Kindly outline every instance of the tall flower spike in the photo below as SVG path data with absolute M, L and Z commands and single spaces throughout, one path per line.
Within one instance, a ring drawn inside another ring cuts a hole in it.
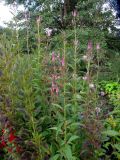
M 58 96 L 59 90 L 58 85 L 56 88 L 56 93 Z
M 37 23 L 38 25 L 41 21 L 41 19 L 40 15 L 37 19 Z
M 53 74 L 52 77 L 53 80 L 56 80 L 60 78 L 61 77 L 55 74 Z
M 52 62 L 55 62 L 56 59 L 55 54 L 53 51 L 52 56 Z
M 100 50 L 100 45 L 101 44 L 97 43 L 96 48 L 98 50 Z
M 65 66 L 65 63 L 64 56 L 61 61 L 61 65 L 64 66 Z
M 73 12 L 72 10 L 72 16 L 75 17 L 77 16 L 77 11 L 76 8 Z
M 56 87 L 55 86 L 55 84 L 52 80 L 52 88 Z
M 91 50 L 92 48 L 92 41 L 89 41 L 88 44 L 88 50 Z
M 52 29 L 48 28 L 46 31 L 47 36 L 50 37 L 52 33 Z

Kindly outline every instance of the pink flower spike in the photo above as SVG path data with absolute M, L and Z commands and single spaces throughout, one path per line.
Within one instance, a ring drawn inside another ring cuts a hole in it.
M 86 76 L 84 76 L 83 79 L 83 80 L 87 81 L 85 80 L 88 80 L 88 77 Z
M 64 66 L 65 66 L 65 63 L 64 56 L 61 61 L 61 65 Z
M 55 86 L 55 84 L 52 80 L 52 88 L 56 87 Z
M 88 43 L 88 50 L 91 50 L 92 48 L 92 42 L 90 40 Z
M 52 56 L 52 62 L 55 62 L 56 59 L 55 54 L 53 51 Z
M 41 21 L 41 19 L 40 15 L 37 19 L 37 23 L 38 25 Z
M 60 76 L 53 74 L 52 75 L 52 79 L 55 80 L 59 79 L 60 77 Z
M 98 51 L 100 49 L 100 45 L 101 44 L 97 43 L 96 48 Z
M 77 11 L 76 8 L 73 12 L 72 10 L 72 16 L 75 17 L 77 16 Z
M 48 28 L 47 27 L 46 33 L 48 37 L 50 37 L 52 33 L 52 29 Z
M 59 92 L 59 88 L 57 87 L 56 87 L 56 92 L 57 96 Z

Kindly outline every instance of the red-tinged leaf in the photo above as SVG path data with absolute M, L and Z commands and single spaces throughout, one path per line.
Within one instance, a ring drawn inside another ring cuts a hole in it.
M 11 142 L 15 140 L 16 138 L 16 136 L 12 133 L 10 133 L 9 138 L 9 140 L 7 141 Z

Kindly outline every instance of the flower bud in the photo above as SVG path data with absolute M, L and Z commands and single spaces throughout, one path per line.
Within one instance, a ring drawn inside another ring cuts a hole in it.
M 88 50 L 91 50 L 92 48 L 92 42 L 90 40 L 88 43 Z
M 49 38 L 50 37 L 52 33 L 53 30 L 49 28 L 46 30 L 46 33 Z
M 83 79 L 83 80 L 87 81 L 85 80 L 88 80 L 88 77 L 86 76 L 84 76 Z
M 82 59 L 86 61 L 88 60 L 88 56 L 86 55 L 84 55 Z
M 41 23 L 41 18 L 40 15 L 37 19 L 37 23 L 39 26 L 40 21 Z
M 97 43 L 96 48 L 98 50 L 100 50 L 100 45 L 101 44 Z
M 96 86 L 92 83 L 90 83 L 89 86 L 90 89 L 94 89 L 95 87 Z
M 54 51 L 52 54 L 52 61 L 53 63 L 56 59 Z
M 65 66 L 65 63 L 64 56 L 61 61 L 61 65 L 64 66 Z
M 95 110 L 97 115 L 98 117 L 98 115 L 101 111 L 102 110 L 98 107 L 95 108 Z
M 75 17 L 77 16 L 77 11 L 76 8 L 73 12 L 72 10 L 72 16 Z
M 105 92 L 101 91 L 100 94 L 100 96 L 105 96 Z

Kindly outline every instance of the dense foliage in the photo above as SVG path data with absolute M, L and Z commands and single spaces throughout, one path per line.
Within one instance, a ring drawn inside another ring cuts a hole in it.
M 5 28 L 0 28 L 0 160 L 11 160 L 99 160 L 120 160 L 120 69 L 119 65 L 120 59 L 120 42 L 118 34 L 119 32 L 115 27 L 114 21 L 115 17 L 112 14 L 111 10 L 103 11 L 102 7 L 105 2 L 104 0 L 78 0 L 74 1 L 70 0 L 61 1 L 51 0 L 47 1 L 38 0 L 30 1 L 21 0 L 17 1 L 13 0 L 5 0 L 9 4 L 14 4 L 16 9 L 17 5 L 22 4 L 25 6 L 25 12 L 20 12 L 15 16 L 13 21 Z

